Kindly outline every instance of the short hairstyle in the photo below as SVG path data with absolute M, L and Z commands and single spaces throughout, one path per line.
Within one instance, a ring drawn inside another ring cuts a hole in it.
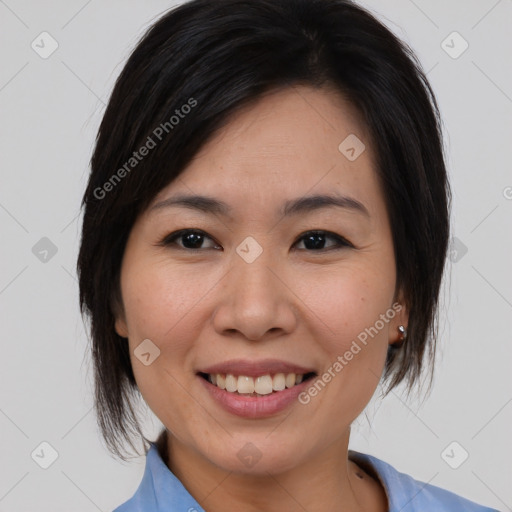
M 389 347 L 382 379 L 388 384 L 386 394 L 404 380 L 409 391 L 418 383 L 426 359 L 432 372 L 437 336 L 439 294 L 447 254 L 451 193 L 446 173 L 440 116 L 434 93 L 413 51 L 370 13 L 349 0 L 192 0 L 170 10 L 149 28 L 131 54 L 115 84 L 96 138 L 88 184 L 82 201 L 83 221 L 78 262 L 80 312 L 89 319 L 95 386 L 95 409 L 101 432 L 111 452 L 124 460 L 123 446 L 134 434 L 146 442 L 138 422 L 134 399 L 141 399 L 130 362 L 128 343 L 115 332 L 115 311 L 121 311 L 120 270 L 127 238 L 137 217 L 147 208 L 156 195 L 179 175 L 203 145 L 241 109 L 250 105 L 267 93 L 300 85 L 336 90 L 357 109 L 369 132 L 390 221 L 396 262 L 397 284 L 409 313 L 407 341 L 399 348 Z M 133 155 L 144 146 L 151 149 L 139 158 Z

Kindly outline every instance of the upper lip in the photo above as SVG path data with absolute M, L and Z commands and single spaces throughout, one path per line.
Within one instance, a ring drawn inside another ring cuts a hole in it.
M 297 364 L 275 359 L 265 359 L 256 361 L 244 359 L 234 359 L 215 364 L 200 370 L 199 373 L 212 374 L 227 374 L 248 376 L 255 377 L 269 374 L 274 375 L 278 373 L 286 373 L 305 374 L 314 372 L 314 370 Z

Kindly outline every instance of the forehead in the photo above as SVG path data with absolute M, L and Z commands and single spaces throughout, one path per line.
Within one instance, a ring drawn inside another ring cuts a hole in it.
M 251 205 L 265 207 L 277 202 L 282 203 L 284 198 L 301 196 L 310 193 L 329 193 L 334 191 L 357 196 L 360 201 L 372 204 L 382 200 L 374 163 L 374 155 L 367 131 L 355 107 L 337 93 L 327 89 L 314 89 L 307 87 L 294 87 L 270 93 L 234 115 L 225 127 L 218 131 L 213 138 L 204 145 L 180 176 L 158 194 L 152 205 L 174 193 L 214 195 L 240 209 Z

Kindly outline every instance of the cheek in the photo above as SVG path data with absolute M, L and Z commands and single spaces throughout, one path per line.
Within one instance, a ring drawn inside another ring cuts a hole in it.
M 308 395 L 313 399 L 316 395 L 318 404 L 326 403 L 325 410 L 329 410 L 332 415 L 342 418 L 354 418 L 362 411 L 374 392 L 379 381 L 385 362 L 388 346 L 390 324 L 396 313 L 392 307 L 395 274 L 387 266 L 385 270 L 379 265 L 361 265 L 352 266 L 333 272 L 331 268 L 324 276 L 315 275 L 315 283 L 303 282 L 304 290 L 309 289 L 306 302 L 318 318 L 315 323 L 317 330 L 314 335 L 325 356 L 326 365 L 318 379 L 323 380 L 315 389 L 309 388 Z
M 368 404 L 378 385 L 387 354 L 389 324 L 380 318 L 388 312 L 388 322 L 395 310 L 389 310 L 393 295 L 394 282 L 387 282 L 366 268 L 353 268 L 351 272 L 341 272 L 336 279 L 325 279 L 323 286 L 315 287 L 309 298 L 315 312 L 322 321 L 315 321 L 316 331 L 313 335 L 322 353 L 325 364 L 318 376 L 298 398 L 309 420 L 309 431 L 312 438 L 317 440 L 316 449 L 323 449 L 340 436 L 340 432 L 346 431 Z
M 144 265 L 140 257 L 139 262 L 127 270 L 122 289 L 129 332 L 135 338 L 141 339 L 149 338 L 160 346 L 171 340 L 178 350 L 181 343 L 186 343 L 179 334 L 185 325 L 190 328 L 189 316 L 194 314 L 194 310 L 200 309 L 199 300 L 211 286 L 209 277 L 197 272 L 192 273 L 182 269 L 178 270 L 164 261 L 147 261 Z
M 186 269 L 177 270 L 165 261 L 150 261 L 134 256 L 127 262 L 126 271 L 122 278 L 122 290 L 129 335 L 130 355 L 133 370 L 138 387 L 147 404 L 167 427 L 185 424 L 197 413 L 188 391 L 193 384 L 194 375 L 185 371 L 196 350 L 193 340 L 198 338 L 201 327 L 208 319 L 201 316 L 203 312 L 201 299 L 215 283 L 215 276 Z M 151 340 L 159 350 L 158 357 L 148 366 L 144 365 L 134 353 L 145 338 Z
M 377 327 L 378 333 L 373 337 L 387 338 L 388 322 L 379 321 L 382 315 L 386 315 L 392 304 L 394 292 L 395 276 L 388 266 L 384 269 L 378 265 L 369 265 L 361 263 L 335 269 L 328 269 L 324 272 L 315 274 L 310 280 L 302 280 L 302 289 L 296 294 L 303 293 L 304 301 L 317 318 L 316 325 L 324 331 L 324 336 L 319 335 L 317 339 L 324 340 L 326 350 L 338 353 L 349 346 L 351 341 L 356 339 L 360 335 L 364 339 L 364 333 L 378 322 Z

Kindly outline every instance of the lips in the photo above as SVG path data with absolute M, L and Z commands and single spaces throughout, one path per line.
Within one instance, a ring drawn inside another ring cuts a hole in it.
M 267 359 L 259 361 L 233 360 L 203 368 L 197 374 L 201 379 L 209 393 L 223 408 L 237 415 L 252 418 L 272 415 L 285 408 L 295 401 L 298 394 L 311 378 L 318 374 L 311 368 L 284 361 Z
M 244 359 L 235 359 L 200 369 L 197 373 L 210 374 L 230 374 L 238 376 L 242 375 L 250 377 L 258 377 L 264 375 L 274 375 L 279 373 L 288 374 L 292 373 L 304 375 L 310 373 L 315 373 L 314 369 L 289 362 L 273 359 L 268 359 L 257 361 L 251 361 Z

